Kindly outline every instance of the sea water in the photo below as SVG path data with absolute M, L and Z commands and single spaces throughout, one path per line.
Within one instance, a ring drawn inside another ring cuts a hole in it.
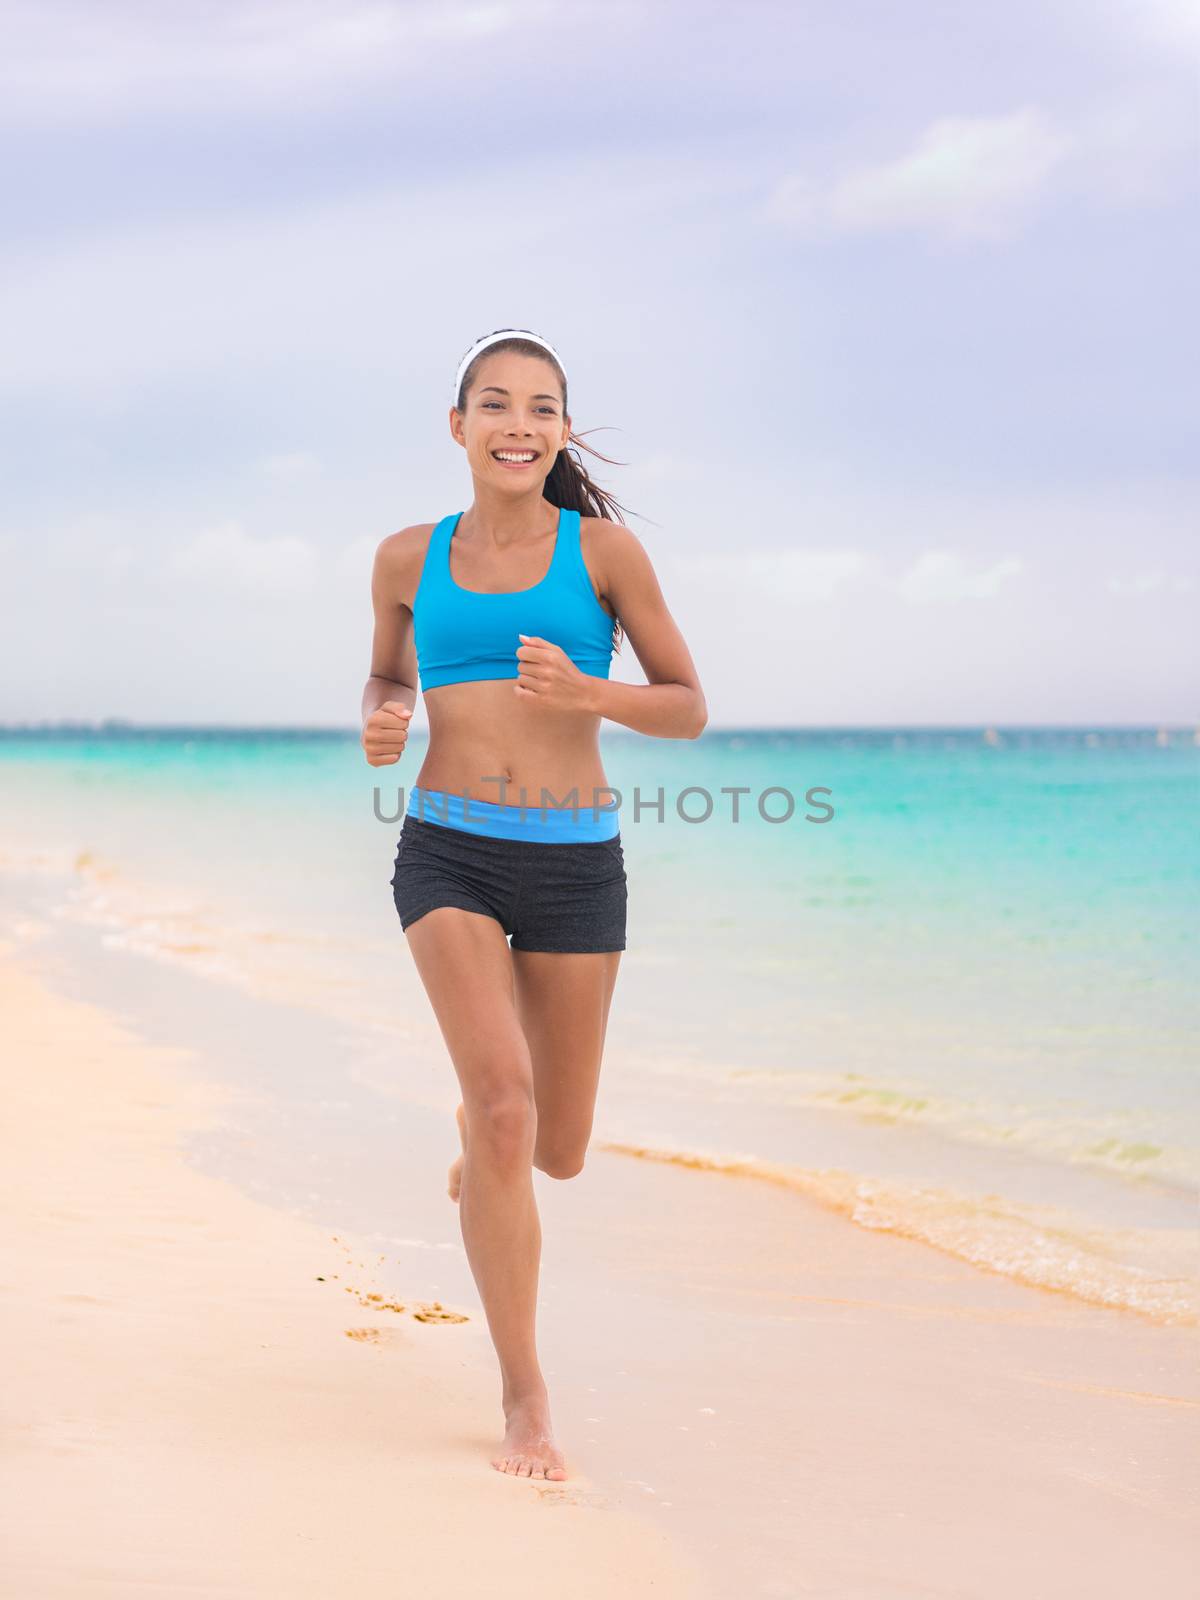
M 1200 1319 L 1200 1066 L 1197 1062 L 1200 746 L 1192 729 L 707 730 L 698 741 L 665 741 L 607 729 L 600 742 L 609 783 L 618 791 L 629 891 L 628 939 L 612 1009 L 594 1139 L 610 1149 L 787 1187 L 860 1225 L 907 1236 L 1025 1282 L 1170 1322 Z M 457 1084 L 400 932 L 389 885 L 403 805 L 427 747 L 417 732 L 396 767 L 369 768 L 354 732 L 141 728 L 116 726 L 0 733 L 0 865 L 38 887 L 8 937 L 48 938 L 63 917 L 153 962 L 178 962 L 210 979 L 339 1016 L 365 1043 L 354 1070 L 374 1094 L 454 1105 Z

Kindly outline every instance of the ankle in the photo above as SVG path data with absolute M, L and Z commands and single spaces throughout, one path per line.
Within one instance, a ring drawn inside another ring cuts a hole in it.
M 549 1400 L 547 1387 L 542 1379 L 533 1382 L 505 1389 L 502 1400 L 502 1407 L 507 1417 L 515 1411 L 548 1407 Z

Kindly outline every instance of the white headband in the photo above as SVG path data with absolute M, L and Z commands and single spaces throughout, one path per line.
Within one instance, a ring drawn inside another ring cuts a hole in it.
M 458 366 L 451 404 L 456 406 L 464 374 L 471 362 L 485 349 L 505 339 L 520 338 L 539 345 L 552 355 L 561 369 L 565 371 L 561 358 L 551 344 L 540 336 L 527 330 L 510 328 L 496 331 L 477 340 L 470 348 Z

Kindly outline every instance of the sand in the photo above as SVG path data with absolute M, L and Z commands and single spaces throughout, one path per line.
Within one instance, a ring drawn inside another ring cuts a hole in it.
M 489 1345 L 476 1307 L 442 1308 L 469 1321 L 444 1320 L 417 1294 L 401 1314 L 345 1294 L 331 1273 L 357 1278 L 358 1246 L 268 1208 L 188 1166 L 177 1149 L 180 1133 L 220 1114 L 221 1098 L 187 1075 L 187 1053 L 150 1048 L 99 1009 L 55 994 L 8 958 L 0 964 L 6 1083 L 4 1194 L 11 1249 L 4 1275 L 6 1380 L 3 1432 L 4 1592 L 16 1598 L 156 1595 L 278 1597 L 359 1593 L 521 1596 L 549 1588 L 579 1596 L 696 1594 L 700 1580 L 663 1532 L 609 1503 L 595 1484 L 516 1481 L 486 1464 L 500 1420 Z
M 547 1585 L 563 1595 L 818 1596 L 889 1600 L 899 1597 L 1124 1596 L 1149 1584 L 1165 1596 L 1191 1593 L 1200 1545 L 1200 1369 L 1197 1334 L 985 1273 L 916 1241 L 870 1233 L 776 1185 L 593 1149 L 582 1176 L 562 1185 L 536 1174 L 545 1235 L 539 1334 L 571 1480 L 561 1485 L 504 1479 L 487 1465 L 500 1425 L 494 1358 L 463 1259 L 449 1247 L 380 1260 L 370 1236 L 377 1214 L 410 1193 L 402 1226 L 451 1241 L 458 1219 L 437 1187 L 452 1149 L 453 1121 L 408 1110 L 386 1134 L 395 1158 L 358 1229 L 316 1226 L 199 1169 L 181 1141 L 232 1116 L 236 1103 L 186 1004 L 191 989 L 232 1018 L 234 1002 L 218 985 L 178 977 L 156 991 L 155 1030 L 76 997 L 63 964 L 42 971 L 15 949 L 0 953 L 7 1087 L 4 1178 L 14 1250 L 4 1274 L 8 1371 L 3 1479 L 7 1591 L 20 1596 L 332 1596 L 369 1584 L 373 1592 L 507 1595 Z M 88 992 L 111 982 L 97 965 Z M 311 1018 L 296 1024 L 322 1049 Z M 284 1059 L 302 1046 L 279 1034 Z

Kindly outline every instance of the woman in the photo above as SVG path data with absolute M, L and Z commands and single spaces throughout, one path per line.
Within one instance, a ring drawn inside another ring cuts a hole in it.
M 536 1353 L 535 1318 L 541 1236 L 530 1168 L 564 1180 L 580 1172 L 590 1135 L 608 1013 L 625 936 L 626 881 L 617 812 L 601 763 L 598 734 L 602 717 L 658 738 L 697 738 L 708 714 L 693 662 L 638 538 L 611 516 L 614 502 L 592 483 L 574 451 L 564 366 L 550 344 L 525 330 L 504 329 L 476 341 L 459 365 L 448 423 L 472 474 L 473 500 L 467 511 L 392 534 L 378 546 L 372 584 L 375 621 L 371 674 L 363 693 L 363 748 L 372 766 L 394 764 L 404 752 L 419 676 L 431 725 L 428 750 L 409 797 L 392 883 L 404 933 L 452 1058 L 463 1096 L 457 1114 L 462 1151 L 449 1172 L 467 1254 L 499 1359 L 506 1430 L 492 1467 L 517 1476 L 563 1480 L 567 1473 L 552 1431 L 548 1394 Z M 609 664 L 623 628 L 649 682 L 635 686 L 609 680 Z

